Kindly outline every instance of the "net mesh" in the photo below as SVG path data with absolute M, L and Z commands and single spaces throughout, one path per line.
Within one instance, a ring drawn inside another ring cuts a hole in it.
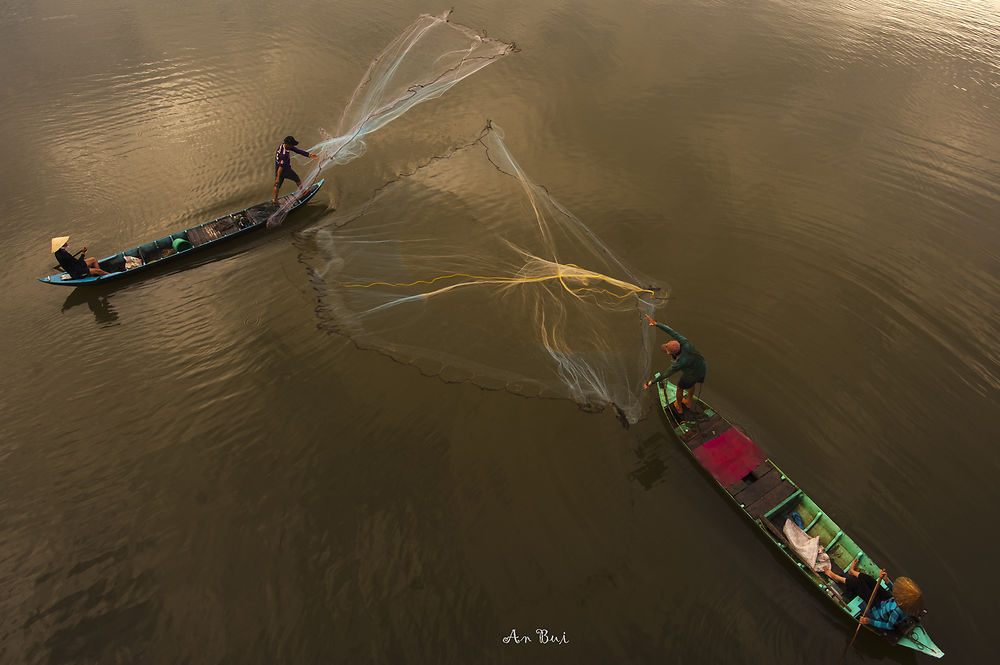
M 329 167 L 348 163 L 365 153 L 367 137 L 418 104 L 439 97 L 460 81 L 515 50 L 515 45 L 480 34 L 465 26 L 450 22 L 450 11 L 440 16 L 422 15 L 390 43 L 372 62 L 345 108 L 337 127 L 337 135 L 326 139 L 308 150 L 318 156 L 317 164 L 302 181 L 301 189 L 307 189 Z M 286 201 L 268 219 L 269 228 L 280 224 L 294 205 L 294 201 Z
M 583 408 L 596 410 L 612 404 L 626 423 L 641 418 L 640 388 L 649 375 L 652 335 L 642 316 L 666 304 L 666 294 L 625 266 L 591 230 L 525 174 L 505 146 L 501 130 L 489 124 L 476 140 L 430 161 L 376 191 L 368 202 L 351 212 L 329 217 L 319 224 L 296 234 L 296 242 L 317 296 L 321 328 L 349 337 L 360 347 L 375 350 L 447 381 L 468 381 L 485 388 L 506 390 L 521 395 L 572 399 Z

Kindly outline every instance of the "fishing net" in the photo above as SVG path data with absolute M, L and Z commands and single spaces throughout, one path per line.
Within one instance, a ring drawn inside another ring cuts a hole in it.
M 418 104 L 440 96 L 460 81 L 516 49 L 515 45 L 479 34 L 467 27 L 451 22 L 450 11 L 440 16 L 422 15 L 389 44 L 372 62 L 345 108 L 338 125 L 336 136 L 328 138 L 308 150 L 318 156 L 318 164 L 302 181 L 302 189 L 308 188 L 326 168 L 350 162 L 363 154 L 366 149 L 365 138 Z M 268 219 L 269 228 L 280 224 L 294 205 L 294 200 L 287 200 Z
M 489 125 L 475 141 L 430 161 L 379 189 L 369 201 L 352 212 L 329 217 L 320 224 L 296 234 L 295 240 L 317 295 L 321 327 L 351 338 L 360 348 L 373 349 L 447 381 L 469 381 L 486 388 L 507 390 L 522 395 L 572 399 L 583 408 L 596 410 L 613 404 L 624 421 L 635 422 L 641 416 L 640 389 L 650 373 L 652 334 L 642 315 L 664 305 L 666 295 L 624 265 L 593 232 L 522 171 L 502 141 L 502 131 Z

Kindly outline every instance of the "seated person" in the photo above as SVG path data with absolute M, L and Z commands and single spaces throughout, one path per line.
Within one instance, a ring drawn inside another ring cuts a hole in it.
M 845 586 L 847 598 L 858 596 L 867 602 L 877 584 L 876 580 L 869 575 L 860 571 L 856 568 L 858 560 L 854 559 L 845 573 L 846 577 L 834 573 L 832 569 L 825 570 L 825 575 Z M 890 592 L 880 586 L 874 603 L 888 600 L 891 596 Z
M 52 250 L 60 266 L 74 279 L 79 279 L 91 276 L 98 276 L 111 274 L 101 268 L 97 259 L 85 257 L 86 247 L 78 251 L 79 257 L 74 254 L 70 254 L 67 249 L 69 236 L 53 238 L 51 244 Z
M 849 595 L 860 596 L 867 602 L 876 586 L 875 597 L 869 609 L 868 615 L 861 618 L 859 623 L 868 624 L 885 631 L 892 631 L 909 616 L 916 617 L 923 611 L 924 607 L 921 589 L 908 577 L 899 577 L 890 585 L 891 593 L 878 584 L 874 578 L 856 569 L 857 559 L 855 559 L 847 571 L 846 577 L 839 576 L 831 570 L 825 571 L 827 576 L 844 585 Z M 884 579 L 886 575 L 884 569 L 880 574 L 880 579 Z
M 894 630 L 909 617 L 917 617 L 925 610 L 921 590 L 909 577 L 899 577 L 891 584 L 892 598 L 873 605 L 869 612 L 869 617 L 864 617 L 859 621 L 863 624 L 869 624 L 883 630 L 890 631 Z

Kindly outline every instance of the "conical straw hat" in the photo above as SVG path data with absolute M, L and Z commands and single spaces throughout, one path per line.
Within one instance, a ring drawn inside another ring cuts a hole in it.
M 917 616 L 924 608 L 924 604 L 921 590 L 910 578 L 904 577 L 899 577 L 894 581 L 892 592 L 893 597 L 900 608 L 910 616 Z
M 56 237 L 52 238 L 51 243 L 51 250 L 53 254 L 64 245 L 67 243 L 70 237 L 68 235 L 63 237 Z

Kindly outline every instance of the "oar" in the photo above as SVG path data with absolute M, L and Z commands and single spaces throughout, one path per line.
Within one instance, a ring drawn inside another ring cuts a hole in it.
M 865 608 L 860 618 L 859 618 L 856 630 L 840 661 L 839 665 L 843 665 L 848 654 L 859 632 L 862 625 L 861 619 L 865 618 L 869 609 L 878 590 L 885 571 L 881 569 L 880 574 Z

